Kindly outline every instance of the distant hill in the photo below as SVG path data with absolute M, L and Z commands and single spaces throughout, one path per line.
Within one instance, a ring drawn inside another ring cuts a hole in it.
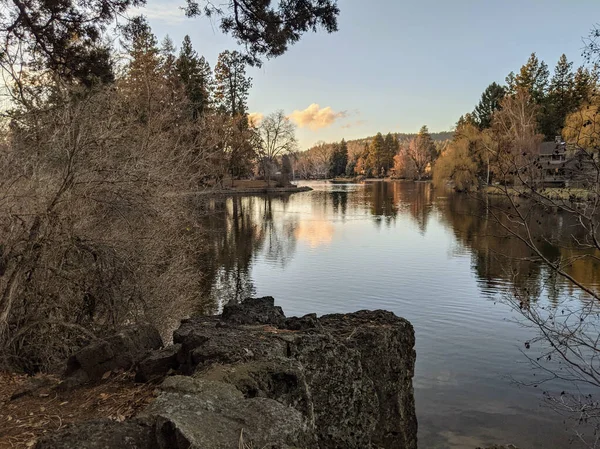
M 375 136 L 370 136 L 365 138 L 348 140 L 347 141 L 349 153 L 351 156 L 362 151 L 365 145 L 370 143 Z M 440 142 L 452 139 L 454 135 L 454 132 L 450 131 L 440 132 L 429 133 L 434 141 L 440 141 Z M 405 142 L 417 136 L 417 133 L 391 133 L 396 136 L 400 142 Z M 326 148 L 332 147 L 334 143 L 330 142 L 324 144 Z M 308 150 L 312 149 L 323 144 L 316 145 Z

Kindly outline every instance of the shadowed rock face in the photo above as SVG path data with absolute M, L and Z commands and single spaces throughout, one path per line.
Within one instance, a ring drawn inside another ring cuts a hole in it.
M 270 297 L 247 300 L 239 304 L 224 307 L 223 315 L 216 317 L 198 317 L 183 321 L 174 335 L 174 348 L 147 356 L 147 362 L 138 363 L 144 379 L 151 366 L 154 377 L 163 369 L 179 373 L 166 379 L 160 395 L 140 417 L 154 444 L 161 449 L 204 448 L 216 449 L 238 447 L 241 434 L 246 442 L 261 448 L 372 448 L 417 449 L 417 424 L 415 414 L 412 384 L 415 359 L 413 329 L 409 322 L 386 311 L 363 311 L 352 314 L 287 318 Z M 45 444 L 44 449 L 64 447 Z M 54 435 L 54 442 L 61 440 Z M 140 430 L 134 426 L 130 431 Z

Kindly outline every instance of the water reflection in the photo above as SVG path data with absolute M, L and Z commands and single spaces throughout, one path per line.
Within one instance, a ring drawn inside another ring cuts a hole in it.
M 294 253 L 296 242 L 296 231 L 298 224 L 293 216 L 280 220 L 275 220 L 274 202 L 278 210 L 284 211 L 289 198 L 285 196 L 272 197 L 264 196 L 236 197 L 220 197 L 198 202 L 198 214 L 201 229 L 206 233 L 206 247 L 199 258 L 198 265 L 201 274 L 200 295 L 202 299 L 198 312 L 208 314 L 217 313 L 223 305 L 229 301 L 237 301 L 254 294 L 255 290 L 251 276 L 252 261 L 256 254 L 263 253 L 266 259 L 284 266 Z
M 491 290 L 496 289 L 502 292 L 501 286 L 508 286 L 522 297 L 530 301 L 535 301 L 544 293 L 555 306 L 561 297 L 573 295 L 577 289 L 540 263 L 535 253 L 522 242 L 510 234 L 502 225 L 515 228 L 519 226 L 511 222 L 506 216 L 494 213 L 502 199 L 485 199 L 455 194 L 435 202 L 441 218 L 458 241 L 471 253 L 473 269 L 482 282 Z M 573 262 L 565 271 L 585 285 L 592 287 L 600 285 L 600 251 L 581 251 L 576 242 L 582 241 L 584 236 L 581 227 L 573 215 L 561 213 L 547 213 L 541 210 L 533 212 L 529 224 L 533 235 L 537 236 L 537 246 L 550 262 L 563 261 L 575 258 Z
M 388 309 L 413 321 L 417 336 L 417 363 L 415 381 L 421 447 L 460 447 L 467 440 L 480 444 L 511 443 L 530 448 L 564 447 L 570 438 L 556 423 L 556 418 L 538 410 L 539 392 L 515 388 L 509 378 L 532 375 L 519 350 L 530 337 L 527 330 L 515 325 L 511 310 L 494 301 L 510 290 L 529 300 L 556 304 L 577 292 L 572 286 L 540 265 L 526 246 L 510 236 L 491 216 L 490 200 L 436 191 L 427 183 L 375 182 L 360 185 L 313 183 L 314 192 L 274 197 L 239 197 L 212 199 L 199 205 L 199 218 L 207 235 L 207 246 L 197 266 L 202 275 L 201 296 L 206 299 L 197 310 L 207 313 L 216 313 L 225 301 L 238 300 L 251 294 L 274 296 L 287 314 L 347 312 L 362 309 Z M 542 237 L 538 243 L 549 260 L 565 260 L 578 254 L 573 244 L 577 228 L 569 217 L 558 214 L 537 214 L 531 224 Z M 568 272 L 593 288 L 600 287 L 600 261 L 588 257 L 575 260 Z
M 479 279 L 483 288 L 492 293 L 502 293 L 510 288 L 529 300 L 535 301 L 544 293 L 555 305 L 563 295 L 573 295 L 576 290 L 538 262 L 527 246 L 510 235 L 490 215 L 489 200 L 445 192 L 436 192 L 429 183 L 373 182 L 363 186 L 340 184 L 327 185 L 327 189 L 300 195 L 295 199 L 287 195 L 272 197 L 264 196 L 219 198 L 201 202 L 199 206 L 201 225 L 207 234 L 208 247 L 199 261 L 202 273 L 202 296 L 214 300 L 203 308 L 202 312 L 214 312 L 227 300 L 238 300 L 256 292 L 251 277 L 252 261 L 258 253 L 273 264 L 283 267 L 293 258 L 298 240 L 313 249 L 332 244 L 335 231 L 334 220 L 338 219 L 344 224 L 347 219 L 370 215 L 376 228 L 383 225 L 389 228 L 400 218 L 411 220 L 421 235 L 425 234 L 432 215 L 453 234 L 459 246 L 459 253 L 470 253 L 472 269 Z M 560 214 L 540 214 L 532 225 L 536 233 L 540 234 L 539 245 L 548 260 L 565 260 L 579 254 L 573 246 L 574 239 L 581 238 L 575 232 L 580 230 L 573 217 Z M 591 258 L 576 259 L 566 271 L 587 285 L 600 286 L 600 254 L 596 251 Z

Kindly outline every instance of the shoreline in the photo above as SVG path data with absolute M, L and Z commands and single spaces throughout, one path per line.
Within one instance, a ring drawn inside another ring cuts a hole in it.
M 306 186 L 294 187 L 256 188 L 228 189 L 209 190 L 191 193 L 191 195 L 202 196 L 226 196 L 249 195 L 267 195 L 280 194 L 295 193 L 308 192 L 314 190 L 310 187 Z

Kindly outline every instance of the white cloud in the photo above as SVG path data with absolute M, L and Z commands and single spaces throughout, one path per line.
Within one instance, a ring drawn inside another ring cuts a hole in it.
M 264 114 L 259 112 L 253 112 L 248 114 L 248 120 L 250 125 L 255 126 L 255 127 L 260 125 L 260 124 L 264 118 Z
M 331 107 L 321 108 L 319 104 L 314 103 L 303 110 L 296 110 L 288 117 L 293 121 L 301 128 L 307 127 L 314 131 L 323 128 L 331 126 L 337 119 L 346 117 L 347 113 L 344 111 L 338 112 L 334 112 Z

